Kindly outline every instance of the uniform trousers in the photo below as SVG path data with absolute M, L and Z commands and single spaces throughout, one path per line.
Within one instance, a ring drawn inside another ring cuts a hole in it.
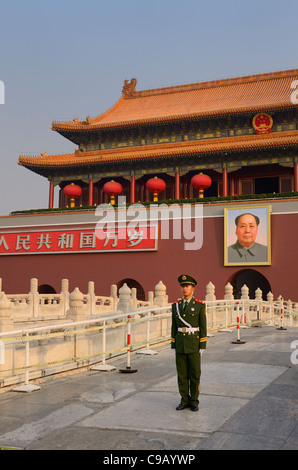
M 199 402 L 200 383 L 201 371 L 201 357 L 199 353 L 176 353 L 176 364 L 178 380 L 178 386 L 179 392 L 181 396 L 181 403 L 185 405 L 196 406 Z

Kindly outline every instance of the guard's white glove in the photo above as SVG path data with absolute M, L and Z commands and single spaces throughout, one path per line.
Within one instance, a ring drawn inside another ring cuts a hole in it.
M 199 352 L 200 356 L 202 356 L 204 352 L 204 349 L 200 349 Z

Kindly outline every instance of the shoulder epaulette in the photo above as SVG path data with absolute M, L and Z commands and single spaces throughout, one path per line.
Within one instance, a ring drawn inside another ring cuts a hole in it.
M 197 299 L 195 299 L 195 301 L 200 303 L 203 304 L 205 303 L 201 300 Z
M 179 298 L 174 302 L 171 304 L 173 305 L 177 304 L 176 303 L 181 301 L 183 299 Z

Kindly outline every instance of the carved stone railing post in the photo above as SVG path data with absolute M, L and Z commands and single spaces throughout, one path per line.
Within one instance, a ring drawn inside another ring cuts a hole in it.
M 225 315 L 226 323 L 225 321 L 226 327 L 233 324 L 233 319 L 234 307 L 232 306 L 226 306 L 225 309 Z M 234 299 L 233 291 L 233 287 L 230 283 L 227 283 L 226 287 L 225 285 L 225 291 L 224 300 L 226 300 L 228 305 L 229 302 L 228 301 L 233 301 Z
M 241 300 L 249 300 L 249 289 L 246 284 L 244 284 L 241 289 Z M 244 322 L 245 315 L 247 319 L 248 317 L 249 309 L 250 308 L 245 305 L 246 306 L 240 304 L 240 309 L 239 314 L 241 311 L 241 321 Z
M 111 285 L 110 297 L 113 299 L 113 303 L 111 308 L 112 308 L 113 311 L 116 310 L 116 307 L 118 303 L 117 290 L 117 285 L 113 284 L 114 285 Z
M 298 303 L 294 303 L 293 308 L 293 320 L 296 321 L 297 321 L 298 317 Z
M 262 290 L 259 288 L 257 288 L 255 292 L 255 300 L 259 301 L 258 302 L 257 307 L 257 318 L 258 320 L 262 319 L 263 321 L 263 311 L 262 294 Z
M 207 302 L 207 307 L 208 324 L 209 328 L 210 328 L 216 324 L 217 324 L 216 305 L 217 304 L 211 304 L 209 307 Z M 214 284 L 210 281 L 206 286 L 206 290 L 205 301 L 210 302 L 212 302 L 216 300 L 215 292 L 215 288 Z
M 234 300 L 233 290 L 233 286 L 229 283 L 225 286 L 225 292 L 224 299 L 227 300 Z
M 137 309 L 137 289 L 135 288 L 131 288 L 131 300 L 134 311 L 135 310 Z
M 119 310 L 123 312 L 124 313 L 128 313 L 132 312 L 133 308 L 131 300 L 131 290 L 125 282 L 122 287 L 119 290 L 119 301 L 117 306 L 117 310 Z
M 155 287 L 155 296 L 153 300 L 154 305 L 157 305 L 161 307 L 168 305 L 168 295 L 166 295 L 166 287 L 163 283 L 162 281 L 159 281 L 157 285 Z
M 271 291 L 270 290 L 267 294 L 267 301 L 271 303 L 272 303 L 274 299 L 273 295 Z
M 154 293 L 153 291 L 149 291 L 148 294 L 148 302 L 151 307 L 154 303 Z
M 259 288 L 257 288 L 255 292 L 255 299 L 261 301 L 262 301 L 262 290 Z
M 7 297 L 4 292 L 1 292 L 0 297 L 0 332 L 2 333 L 14 330 L 14 323 L 12 319 L 12 303 Z M 5 344 L 5 342 L 2 342 L 0 336 L 0 376 L 4 375 L 11 375 L 13 366 L 13 353 L 14 345 Z
M 215 291 L 215 287 L 214 285 L 211 281 L 207 284 L 206 289 L 206 293 L 205 300 L 208 301 L 214 301 L 216 300 Z
M 38 280 L 37 278 L 33 278 L 31 279 L 30 280 L 30 293 L 29 293 L 31 308 L 32 316 L 34 319 L 38 318 L 39 314 L 39 301 L 38 284 Z
M 69 298 L 69 309 L 67 313 L 67 317 L 73 321 L 81 321 L 86 320 L 86 309 L 83 302 L 84 296 L 79 290 L 77 286 L 70 295 Z
M 69 280 L 67 279 L 62 279 L 61 284 L 61 293 L 63 297 L 63 313 L 66 317 L 67 312 L 69 309 Z
M 249 288 L 244 284 L 241 289 L 241 299 L 244 300 L 249 300 Z
M 14 323 L 12 319 L 12 304 L 10 300 L 9 300 L 4 292 L 1 292 L 0 299 L 0 332 L 12 331 L 14 328 Z
M 266 296 L 268 304 L 266 310 L 266 318 L 270 319 L 269 320 L 269 326 L 274 326 L 274 306 L 273 304 L 274 300 L 273 293 L 270 291 L 269 291 Z M 264 312 L 264 309 L 263 310 Z
M 90 315 L 94 314 L 95 312 L 95 288 L 94 283 L 93 281 L 89 281 L 88 284 L 88 293 L 87 297 L 88 301 L 88 310 Z

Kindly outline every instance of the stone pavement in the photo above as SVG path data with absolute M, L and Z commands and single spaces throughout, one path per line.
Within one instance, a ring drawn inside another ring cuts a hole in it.
M 126 356 L 111 363 L 117 368 L 110 372 L 98 372 L 90 370 L 71 375 L 49 379 L 40 382 L 41 390 L 30 393 L 23 393 L 10 391 L 0 394 L 0 446 L 17 447 L 30 450 L 150 450 L 154 451 L 177 450 L 188 452 L 202 449 L 223 450 L 273 450 L 277 449 L 294 450 L 298 449 L 298 344 L 292 345 L 298 338 L 298 328 L 289 328 L 281 332 L 274 327 L 256 327 L 240 331 L 245 344 L 231 344 L 237 339 L 236 331 L 216 333 L 213 337 L 208 338 L 207 349 L 203 357 L 199 413 L 187 409 L 176 412 L 175 407 L 179 402 L 173 353 L 168 344 L 156 346 L 157 355 L 131 354 L 131 367 L 136 373 L 121 373 L 119 369 L 126 369 Z

